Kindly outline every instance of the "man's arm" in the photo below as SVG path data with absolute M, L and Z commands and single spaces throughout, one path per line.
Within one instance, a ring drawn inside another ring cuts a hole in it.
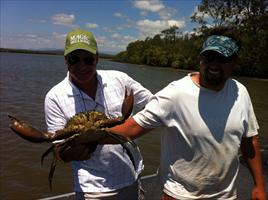
M 111 128 L 105 129 L 108 131 L 112 133 L 121 135 L 129 138 L 133 140 L 147 133 L 153 129 L 146 129 L 140 126 L 133 118 L 128 118 L 123 124 L 115 126 Z
M 241 150 L 243 157 L 245 160 L 253 177 L 255 185 L 253 189 L 251 194 L 251 198 L 255 200 L 255 199 L 262 200 L 266 200 L 265 183 L 262 168 L 260 149 L 257 136 L 252 136 L 254 137 L 243 137 L 242 139 L 241 146 Z

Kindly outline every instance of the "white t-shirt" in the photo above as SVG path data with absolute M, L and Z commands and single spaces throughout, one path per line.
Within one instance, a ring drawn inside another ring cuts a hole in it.
M 89 111 L 94 110 L 106 113 L 107 116 L 122 116 L 121 110 L 123 101 L 125 96 L 125 91 L 127 88 L 128 94 L 132 88 L 134 95 L 134 110 L 141 110 L 152 96 L 151 92 L 144 88 L 142 85 L 135 81 L 126 74 L 118 71 L 108 70 L 98 70 L 97 73 L 98 84 L 95 101 L 90 97 L 81 91 L 69 81 L 69 76 L 55 86 L 47 93 L 45 101 L 45 113 L 48 132 L 55 132 L 55 131 L 63 128 L 68 120 L 77 113 L 84 111 Z M 116 190 L 133 184 L 136 180 L 143 167 L 142 158 L 139 152 L 134 150 L 132 150 L 137 168 L 136 171 L 128 155 L 121 145 L 98 145 L 96 150 L 92 154 L 89 160 L 72 162 L 74 178 L 74 191 L 79 192 L 107 192 Z
M 196 85 L 192 80 L 189 73 L 189 75 L 177 81 L 172 82 L 166 87 L 155 95 L 151 101 L 147 104 L 145 109 L 134 116 L 135 121 L 141 126 L 145 128 L 149 128 L 164 127 L 161 138 L 161 161 L 160 170 L 164 185 L 164 192 L 175 198 L 182 199 L 236 199 L 236 190 L 234 186 L 235 180 L 237 176 L 239 166 L 238 153 L 242 137 L 250 137 L 257 134 L 258 126 L 250 98 L 246 89 L 243 85 L 233 79 L 228 79 L 223 89 L 217 92 Z

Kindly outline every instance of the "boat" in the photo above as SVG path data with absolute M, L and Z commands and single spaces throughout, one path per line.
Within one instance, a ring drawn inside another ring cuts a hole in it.
M 237 186 L 238 200 L 249 200 L 250 198 L 251 189 L 252 189 L 254 184 L 249 171 L 246 166 L 245 162 L 243 162 L 243 160 L 240 155 L 240 167 L 238 177 L 236 183 Z M 145 200 L 160 200 L 162 192 L 162 187 L 160 183 L 160 178 L 158 173 L 156 171 L 156 173 L 149 175 L 141 177 L 141 181 L 142 187 L 145 192 Z M 263 169 L 265 178 L 266 188 L 267 194 L 268 192 L 268 147 L 265 147 L 267 148 L 261 150 L 263 163 Z M 38 199 L 41 200 L 74 200 L 75 195 L 74 191 L 69 193 L 45 198 Z

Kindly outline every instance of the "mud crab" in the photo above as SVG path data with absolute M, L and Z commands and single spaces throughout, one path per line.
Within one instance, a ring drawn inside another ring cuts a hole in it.
M 44 159 L 51 151 L 55 155 L 52 161 L 48 178 L 50 187 L 51 189 L 53 175 L 55 170 L 57 161 L 60 160 L 65 162 L 69 162 L 73 160 L 85 160 L 90 158 L 90 154 L 94 152 L 99 142 L 104 139 L 108 137 L 112 138 L 122 145 L 129 157 L 135 167 L 133 156 L 130 151 L 128 145 L 127 147 L 126 142 L 130 143 L 132 146 L 136 147 L 136 144 L 128 138 L 107 132 L 105 128 L 114 126 L 123 123 L 130 115 L 132 111 L 134 99 L 132 90 L 128 96 L 126 90 L 124 101 L 122 107 L 122 117 L 113 118 L 109 118 L 103 113 L 96 111 L 88 111 L 79 113 L 70 118 L 64 128 L 53 133 L 39 131 L 39 130 L 19 120 L 13 116 L 8 115 L 11 121 L 9 126 L 14 132 L 24 139 L 34 143 L 40 143 L 45 142 L 52 143 L 50 147 L 43 153 L 41 159 L 42 164 Z M 76 159 L 69 157 L 69 150 L 74 147 L 81 147 L 83 152 L 82 158 Z

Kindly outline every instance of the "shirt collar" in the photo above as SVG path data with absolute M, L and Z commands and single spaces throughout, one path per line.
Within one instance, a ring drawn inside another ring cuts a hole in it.
M 70 80 L 70 76 L 68 71 L 67 74 L 66 78 L 65 78 L 68 83 L 69 87 L 67 89 L 66 87 L 66 92 L 68 96 L 76 96 L 80 95 L 80 91 L 78 87 L 73 84 Z M 97 97 L 101 96 L 99 95 L 101 89 L 103 92 L 103 88 L 106 87 L 107 83 L 107 82 L 103 80 L 100 74 L 97 69 L 97 74 L 96 72 L 98 83 L 96 95 L 96 99 L 100 99 Z M 83 95 L 84 97 L 88 97 L 87 95 Z

